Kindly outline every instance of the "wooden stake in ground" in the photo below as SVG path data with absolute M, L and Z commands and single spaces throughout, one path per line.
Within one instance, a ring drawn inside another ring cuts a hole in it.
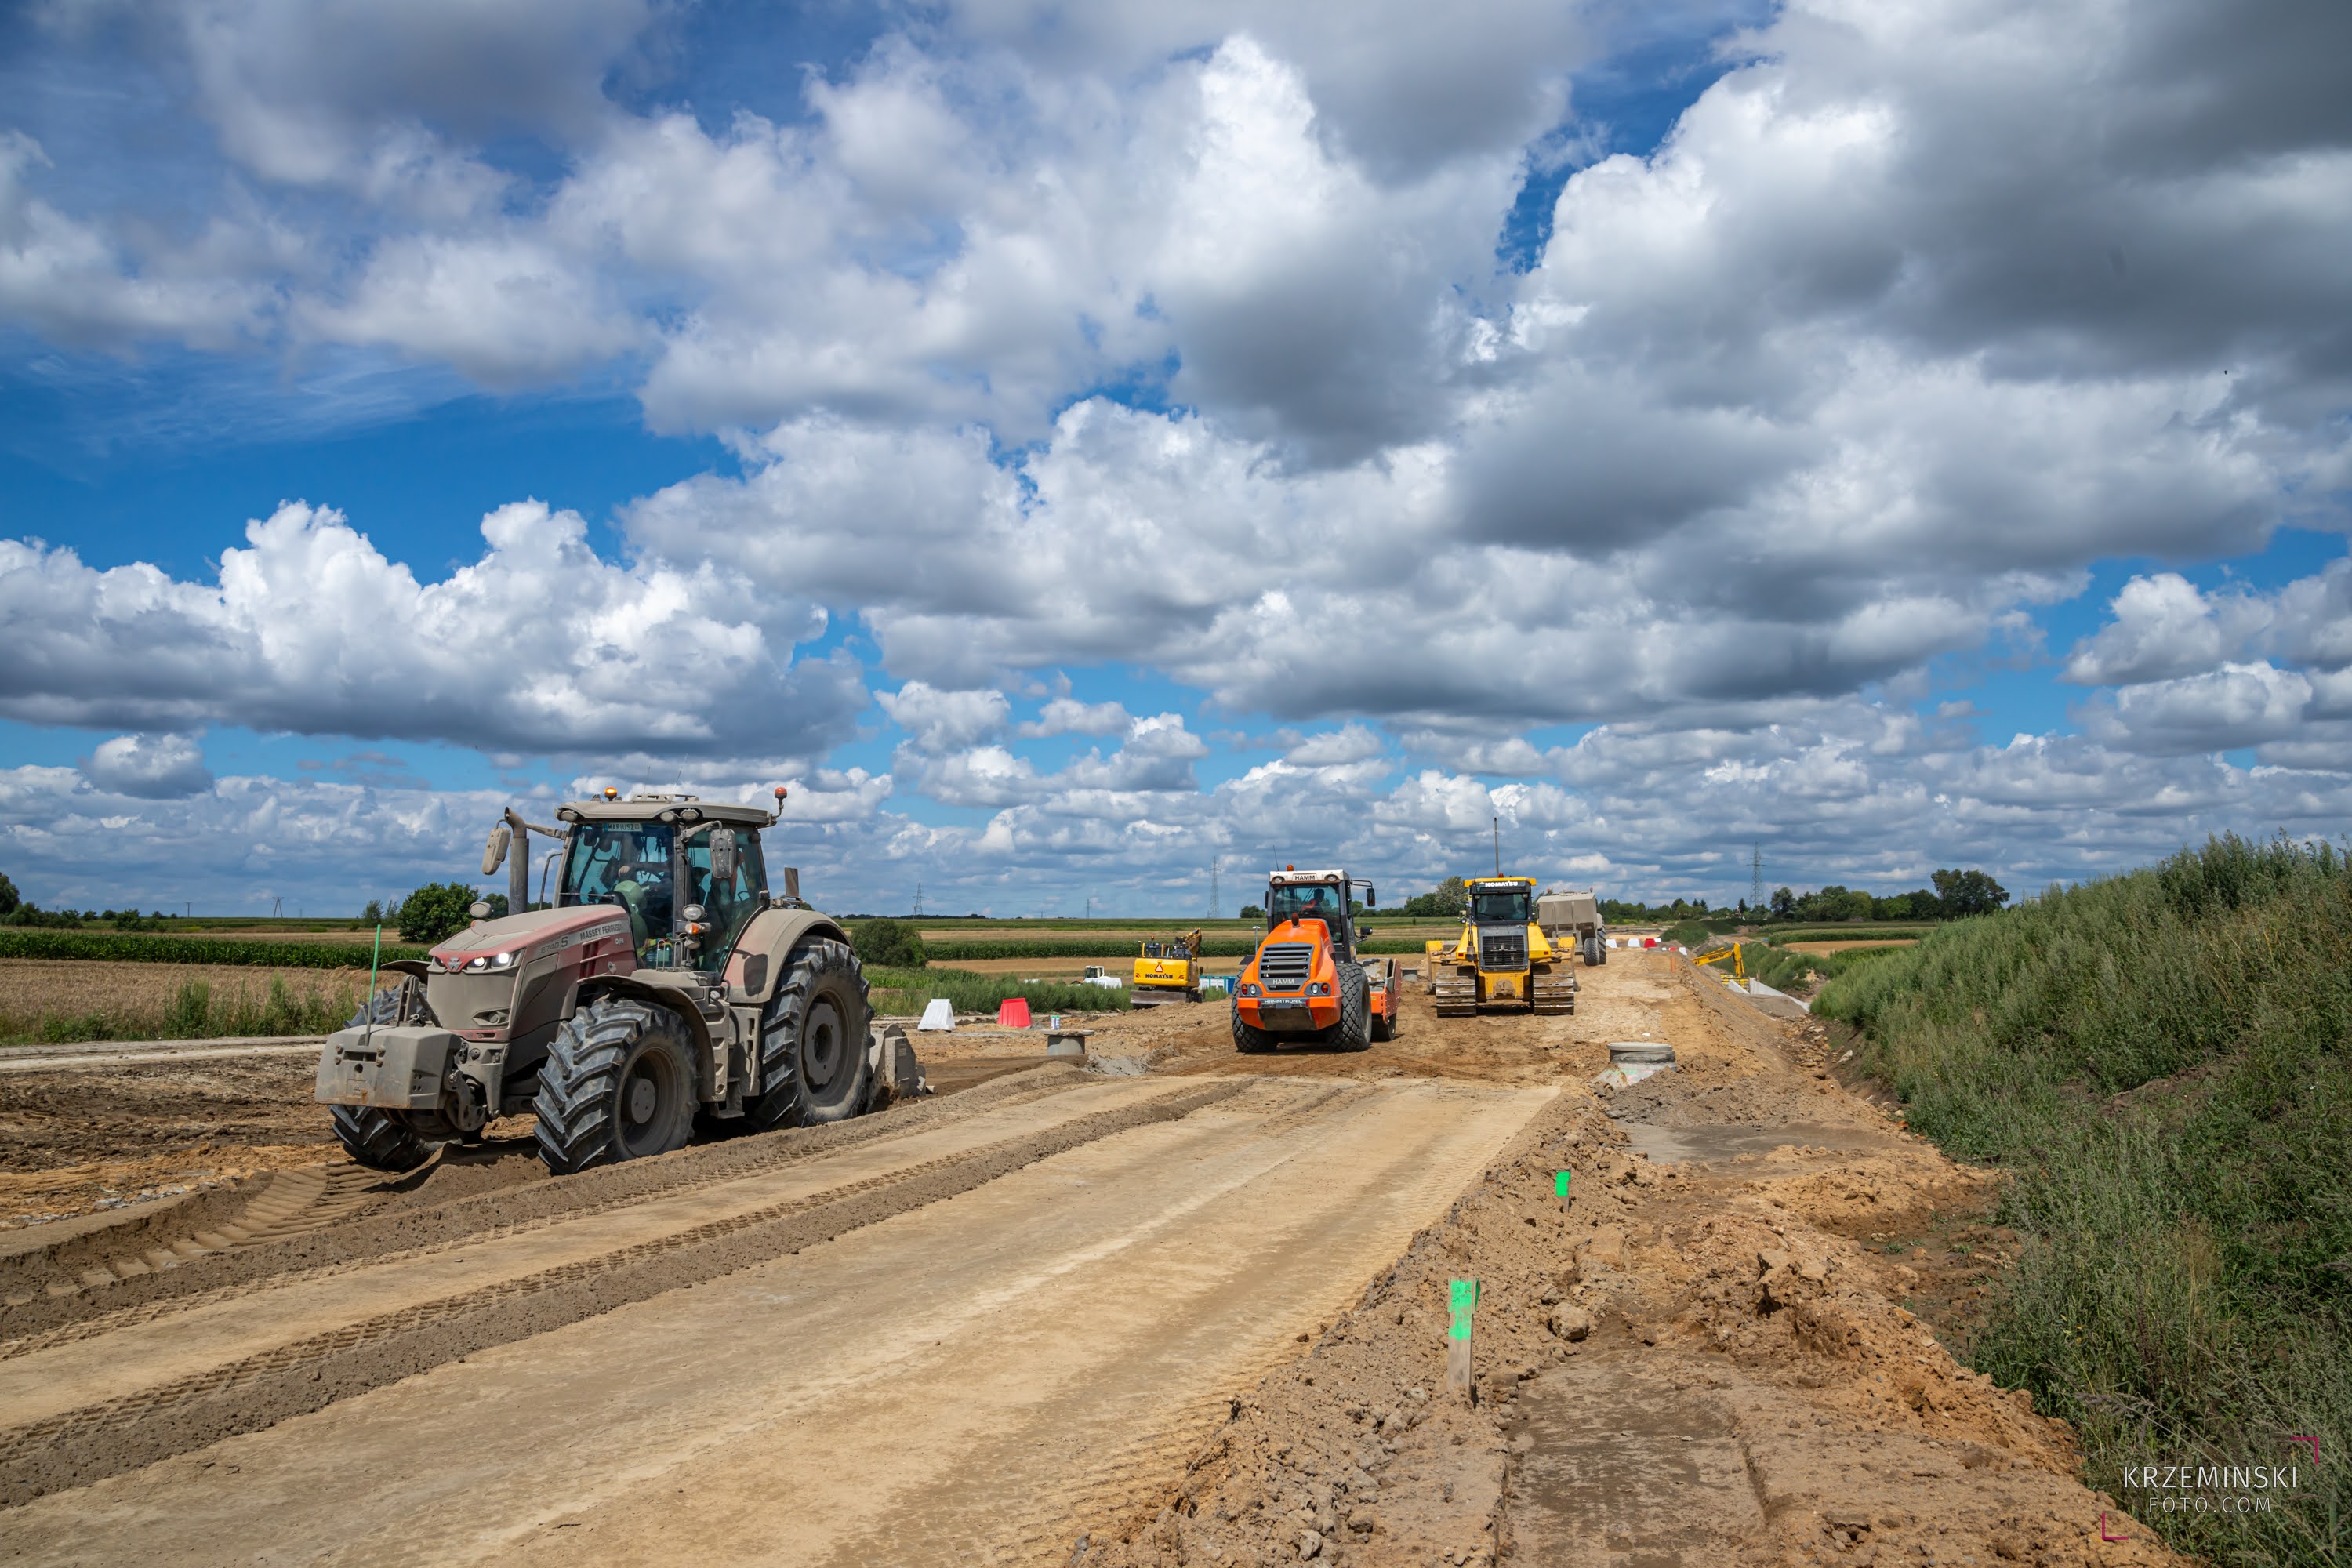
M 1481 1293 L 1478 1280 L 1454 1279 L 1451 1281 L 1447 1387 L 1450 1393 L 1459 1393 L 1475 1404 L 1475 1396 L 1473 1361 L 1473 1317 Z
M 1572 1171 L 1562 1169 L 1556 1172 L 1555 1184 L 1556 1195 L 1559 1198 L 1565 1210 L 1570 1201 L 1570 1189 L 1572 1179 Z

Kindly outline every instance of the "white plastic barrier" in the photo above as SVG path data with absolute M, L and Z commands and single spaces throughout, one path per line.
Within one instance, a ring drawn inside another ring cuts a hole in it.
M 955 1027 L 953 1009 L 950 1000 L 945 998 L 932 998 L 929 1002 L 918 1026 L 919 1031 L 952 1031 Z

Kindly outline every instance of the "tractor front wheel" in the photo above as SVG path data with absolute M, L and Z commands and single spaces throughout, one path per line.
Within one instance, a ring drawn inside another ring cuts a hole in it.
M 569 1174 L 601 1164 L 672 1152 L 688 1142 L 696 1101 L 690 1042 L 685 1024 L 667 1009 L 633 999 L 608 997 L 591 1002 L 561 1026 L 541 1069 L 535 1134 L 541 1160 L 554 1174 Z

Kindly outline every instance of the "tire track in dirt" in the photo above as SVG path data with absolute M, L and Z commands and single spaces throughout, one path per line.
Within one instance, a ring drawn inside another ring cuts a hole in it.
M 84 1275 L 109 1249 L 101 1233 L 80 1237 L 52 1254 L 30 1253 L 0 1262 L 0 1291 L 11 1294 L 0 1325 L 0 1360 L 157 1318 L 193 1303 L 228 1300 L 283 1282 L 505 1237 L 773 1171 L 856 1146 L 1038 1100 L 1094 1080 L 1077 1068 L 1051 1068 L 833 1126 L 793 1130 L 692 1147 L 678 1153 L 385 1213 L 361 1214 L 341 1225 L 247 1247 L 203 1249 L 173 1267 L 89 1289 Z
M 13 1506 L 62 1487 L 78 1486 L 278 1421 L 489 1347 L 505 1344 L 777 1258 L 986 1184 L 1024 1166 L 1127 1130 L 1181 1118 L 1240 1093 L 1244 1084 L 1221 1083 L 1087 1116 L 1050 1129 L 814 1195 L 738 1215 L 610 1254 L 372 1319 L 140 1393 L 0 1432 L 0 1506 Z
M 886 1560 L 910 1526 L 925 1540 L 926 1562 L 987 1563 L 1061 1562 L 1084 1525 L 1169 1475 L 1181 1473 L 1232 1415 L 1234 1395 L 1292 1357 L 1299 1321 L 1333 1319 L 1392 1256 L 1414 1218 L 1439 1213 L 1492 1150 L 1495 1140 L 1481 1131 L 1509 1098 L 1423 1082 L 1309 1095 L 1265 1124 L 1267 1152 L 1228 1185 L 1172 1209 L 1151 1227 L 1158 1234 L 1104 1264 L 1090 1294 L 1119 1296 L 1122 1278 L 1157 1279 L 1165 1311 L 1181 1321 L 1126 1324 L 1128 1338 L 1018 1417 L 1022 1439 L 991 1435 L 964 1475 L 987 1477 L 984 1487 L 961 1477 L 930 1489 L 887 1528 L 847 1537 L 815 1560 L 833 1568 Z M 1213 1249 L 1240 1252 L 1214 1280 L 1186 1279 L 1187 1270 L 1150 1255 L 1189 1256 Z M 1456 1107 L 1450 1119 L 1427 1118 L 1416 1130 L 1399 1109 L 1407 1100 Z M 1346 1167 L 1346 1183 L 1317 1184 L 1317 1167 Z M 1086 1434 L 1118 1434 L 1114 1447 L 1087 1447 Z M 1238 1237 L 1230 1214 L 1242 1208 L 1254 1216 Z M 1095 1333 L 1118 1334 L 1121 1326 L 1107 1321 Z

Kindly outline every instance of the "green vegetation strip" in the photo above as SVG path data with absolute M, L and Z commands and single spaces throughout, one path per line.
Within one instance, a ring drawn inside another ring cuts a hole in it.
M 1997 1216 L 2026 1238 L 1967 1352 L 1972 1365 L 2077 1425 L 2090 1483 L 2113 1494 L 2177 1548 L 2221 1563 L 2341 1563 L 2352 1556 L 2352 1498 L 2345 1458 L 2352 1437 L 2352 885 L 2346 856 L 2326 845 L 2254 844 L 2231 837 L 2144 871 L 2048 894 L 2012 910 L 1942 927 L 1918 945 L 1852 968 L 1822 990 L 1814 1009 L 1861 1029 L 1860 1062 L 1907 1101 L 1911 1124 L 1958 1157 L 2013 1171 Z M 2183 1492 L 2140 1484 L 2145 1465 L 2292 1467 L 2294 1486 L 2254 1493 L 2232 1485 Z
M 1129 1005 L 1126 990 L 1064 982 L 1025 982 L 1013 976 L 988 975 L 951 969 L 906 969 L 869 966 L 865 971 L 872 994 L 872 1005 L 877 1013 L 895 1016 L 919 1014 L 929 998 L 945 996 L 958 1012 L 994 1012 L 1000 1003 L 1013 996 L 1027 999 L 1034 1012 L 1070 1012 L 1125 1010 Z
M 73 960 L 327 969 L 368 967 L 371 947 L 366 943 L 269 942 L 257 939 L 215 939 L 128 933 L 31 929 L 0 929 L 0 958 Z M 423 947 L 388 944 L 382 950 L 384 959 L 424 957 L 428 950 Z
M 320 1035 L 343 1027 L 359 1007 L 359 987 L 346 984 L 322 991 L 314 981 L 296 990 L 282 975 L 272 975 L 268 985 L 257 994 L 239 986 L 220 994 L 205 980 L 183 981 L 168 1005 L 149 1008 L 112 1006 L 45 1012 L 31 1018 L 0 1015 L 0 1047 L 116 1041 L 173 1040 Z

